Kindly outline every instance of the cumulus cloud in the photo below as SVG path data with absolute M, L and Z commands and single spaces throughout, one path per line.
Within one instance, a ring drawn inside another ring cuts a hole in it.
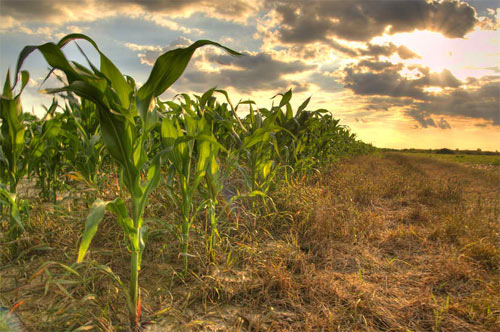
M 430 113 L 426 111 L 417 109 L 411 109 L 405 113 L 419 123 L 415 128 L 424 128 L 433 127 L 443 129 L 451 129 L 451 124 L 442 117 L 438 120 L 433 119 Z
M 403 1 L 382 0 L 378 1 L 364 1 L 360 0 L 344 1 L 277 1 L 271 0 L 267 2 L 267 6 L 275 11 L 275 25 L 280 40 L 285 43 L 308 43 L 338 39 L 357 41 L 368 41 L 372 38 L 387 33 L 392 34 L 400 32 L 408 32 L 418 29 L 426 29 L 439 32 L 449 38 L 460 38 L 472 30 L 477 21 L 474 9 L 466 3 L 452 0 L 438 1 L 413 0 Z
M 442 116 L 437 124 L 439 128 L 444 129 L 451 129 L 451 126 Z
M 407 47 L 403 45 L 402 45 L 398 47 L 397 52 L 400 58 L 405 60 L 415 58 L 421 58 L 420 56 L 411 50 Z
M 7 23 L 1 24 L 4 29 L 22 25 L 23 23 L 30 22 L 59 25 L 75 22 L 91 22 L 108 17 L 119 16 L 140 17 L 171 29 L 185 32 L 190 30 L 171 20 L 180 17 L 188 17 L 197 12 L 201 12 L 210 17 L 244 23 L 251 17 L 257 13 L 261 1 L 250 2 L 241 0 L 228 1 L 216 0 L 186 0 L 180 1 L 176 0 L 154 1 L 126 0 L 92 0 L 70 1 L 65 2 L 50 0 L 1 0 L 1 20 Z
M 426 76 L 416 79 L 408 79 L 403 77 L 395 71 L 389 69 L 378 72 L 360 72 L 352 67 L 345 69 L 344 85 L 357 95 L 366 97 L 366 110 L 387 111 L 393 108 L 400 108 L 404 110 L 405 114 L 418 122 L 421 127 L 437 127 L 443 129 L 450 129 L 450 125 L 444 117 L 459 117 L 477 120 L 481 120 L 485 123 L 496 126 L 500 125 L 500 92 L 499 88 L 500 80 L 498 76 L 485 77 L 478 79 L 467 80 L 467 86 L 463 86 L 449 71 L 445 70 L 440 73 L 431 73 L 426 68 L 422 69 Z M 424 88 L 432 84 L 446 87 L 439 93 L 427 93 Z M 435 120 L 435 117 L 440 117 L 440 120 Z
M 482 120 L 491 125 L 500 125 L 500 92 L 499 88 L 500 76 L 490 76 L 479 78 L 469 78 L 464 81 L 457 79 L 452 72 L 446 69 L 440 72 L 432 72 L 428 67 L 416 65 L 406 66 L 400 63 L 394 64 L 388 61 L 362 60 L 357 63 L 350 65 L 342 69 L 343 76 L 342 83 L 356 95 L 366 97 L 367 103 L 366 110 L 388 111 L 392 106 L 404 109 L 406 115 L 417 121 L 420 127 L 437 127 L 443 129 L 452 128 L 445 118 L 450 117 L 460 117 L 478 120 Z M 403 73 L 409 67 L 418 71 L 419 75 L 415 77 L 407 77 Z
M 435 122 L 429 114 L 428 112 L 423 111 L 415 109 L 412 109 L 407 112 L 407 116 L 408 115 L 418 122 L 419 124 L 422 128 L 433 127 L 437 127 Z
M 207 86 L 216 85 L 223 88 L 232 87 L 242 92 L 247 93 L 260 90 L 267 90 L 278 91 L 292 86 L 295 92 L 306 91 L 308 83 L 285 79 L 285 75 L 300 73 L 314 69 L 316 67 L 299 61 L 286 62 L 274 59 L 269 54 L 261 53 L 245 53 L 240 57 L 235 57 L 215 52 L 206 52 L 205 55 L 198 60 L 198 64 L 205 62 L 218 65 L 216 70 L 212 72 L 197 70 L 188 71 L 181 79 L 181 84 L 191 87 L 198 86 L 204 90 Z
M 404 66 L 401 64 L 396 64 L 396 65 L 388 61 L 378 61 L 364 60 L 359 61 L 356 66 L 359 68 L 367 68 L 368 70 L 375 71 L 383 71 L 389 69 L 397 71 L 401 70 Z
M 458 116 L 475 119 L 480 119 L 485 120 L 491 124 L 496 126 L 500 125 L 500 92 L 499 88 L 500 84 L 500 77 L 485 77 L 480 80 L 477 87 L 470 89 L 459 88 L 436 95 L 427 95 L 423 100 L 423 102 L 418 104 L 419 109 L 425 109 L 430 113 L 435 115 Z
M 216 85 L 221 88 L 232 87 L 247 94 L 257 90 L 278 90 L 293 87 L 295 92 L 307 91 L 309 83 L 290 80 L 284 77 L 291 74 L 298 74 L 316 69 L 316 65 L 308 65 L 301 61 L 293 61 L 289 62 L 276 59 L 267 53 L 245 52 L 239 57 L 231 56 L 218 49 L 211 47 L 207 47 L 197 50 L 187 70 L 176 84 L 176 88 L 184 88 L 191 91 L 201 91 Z M 180 36 L 172 43 L 164 47 L 149 45 L 125 44 L 129 48 L 137 52 L 142 63 L 152 66 L 159 55 L 169 50 L 190 45 L 193 42 Z
M 138 52 L 138 56 L 142 64 L 152 66 L 158 57 L 162 54 L 170 50 L 187 47 L 194 42 L 184 37 L 178 37 L 168 45 L 164 47 L 156 45 L 140 45 L 133 43 L 126 43 L 125 46 L 130 49 L 134 51 Z
M 412 79 L 403 76 L 401 72 L 405 67 L 402 63 L 394 64 L 388 61 L 377 61 L 363 60 L 344 69 L 344 76 L 343 80 L 345 87 L 360 95 L 378 95 L 396 97 L 405 97 L 421 99 L 427 95 L 423 89 L 427 87 L 456 88 L 463 84 L 450 71 L 446 69 L 439 73 L 431 72 L 428 67 L 418 66 L 412 66 L 418 68 L 421 77 Z
M 376 95 L 396 97 L 422 98 L 425 94 L 419 85 L 416 80 L 411 80 L 403 77 L 398 72 L 399 66 L 395 65 L 389 65 L 386 63 L 366 62 L 360 66 L 351 66 L 344 69 L 344 75 L 343 82 L 346 88 L 351 89 L 355 94 L 362 95 Z M 373 71 L 363 71 L 362 68 L 368 66 L 375 67 L 385 67 L 385 69 L 377 72 Z

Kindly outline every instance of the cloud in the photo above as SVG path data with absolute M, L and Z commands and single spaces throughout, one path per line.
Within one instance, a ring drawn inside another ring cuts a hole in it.
M 284 78 L 288 75 L 303 73 L 318 68 L 314 65 L 308 65 L 301 61 L 283 61 L 273 58 L 269 53 L 243 52 L 243 56 L 235 57 L 213 47 L 207 47 L 197 50 L 186 71 L 175 85 L 177 89 L 202 92 L 212 86 L 223 88 L 232 87 L 244 93 L 250 93 L 256 90 L 282 90 L 292 86 L 295 92 L 308 91 L 310 83 Z M 150 45 L 125 44 L 128 48 L 137 52 L 142 63 L 152 66 L 156 60 L 158 56 L 169 50 L 190 45 L 193 41 L 180 37 L 165 47 Z
M 435 122 L 432 118 L 428 113 L 428 112 L 423 111 L 414 109 L 407 111 L 407 115 L 408 115 L 418 122 L 422 128 L 433 127 L 437 127 Z
M 24 23 L 38 23 L 59 25 L 77 22 L 91 22 L 110 17 L 117 16 L 140 17 L 170 29 L 186 32 L 191 30 L 178 24 L 173 19 L 181 17 L 189 17 L 195 13 L 199 12 L 209 17 L 244 23 L 251 17 L 257 13 L 260 5 L 260 1 L 249 2 L 241 0 L 226 1 L 218 0 L 187 0 L 179 1 L 175 0 L 157 1 L 119 0 L 92 0 L 70 1 L 65 2 L 50 0 L 39 0 L 35 1 L 23 0 L 1 0 L 1 10 L 2 28 L 5 29 L 20 26 Z
M 417 68 L 422 77 L 413 79 L 405 77 L 401 74 L 402 70 L 407 68 L 402 63 L 394 64 L 388 61 L 381 61 L 363 60 L 355 64 L 351 65 L 343 69 L 344 76 L 343 81 L 346 88 L 350 89 L 355 93 L 359 95 L 376 95 L 396 97 L 406 97 L 420 99 L 424 99 L 427 95 L 423 89 L 427 87 L 456 88 L 463 84 L 450 71 L 445 69 L 440 73 L 430 72 L 429 67 L 417 66 L 412 66 L 412 68 Z
M 359 68 L 366 68 L 372 71 L 383 71 L 389 69 L 397 71 L 401 70 L 404 66 L 401 64 L 396 64 L 396 65 L 391 62 L 387 61 L 376 61 L 366 60 L 362 60 L 355 65 Z
M 403 45 L 402 45 L 398 47 L 397 52 L 400 58 L 404 60 L 415 58 L 421 58 L 420 56 L 411 50 L 407 47 Z
M 407 110 L 406 114 L 411 117 L 418 122 L 419 126 L 414 127 L 419 129 L 419 127 L 424 128 L 433 127 L 443 129 L 451 129 L 451 125 L 442 117 L 438 120 L 434 120 L 429 113 L 429 112 L 421 110 L 416 109 L 412 109 L 408 111 Z
M 427 67 L 425 71 L 426 75 L 422 78 L 415 81 L 416 84 L 425 86 L 446 87 L 452 87 L 457 88 L 463 83 L 455 77 L 449 70 L 445 69 L 440 73 L 430 73 Z
M 466 3 L 452 0 L 438 1 L 413 0 L 401 1 L 386 0 L 374 1 L 353 0 L 349 1 L 268 1 L 267 6 L 275 11 L 276 28 L 281 43 L 300 43 L 305 44 L 320 41 L 326 42 L 335 39 L 339 39 L 355 41 L 368 41 L 372 38 L 387 33 L 392 34 L 402 32 L 410 32 L 417 29 L 437 31 L 450 38 L 461 38 L 471 31 L 477 22 L 474 9 Z
M 344 86 L 340 83 L 338 78 L 331 74 L 327 72 L 314 72 L 308 76 L 308 81 L 316 85 L 320 88 L 322 92 L 326 92 L 331 93 L 340 91 L 344 89 Z
M 378 44 L 366 43 L 364 48 L 353 48 L 348 50 L 352 53 L 348 54 L 348 52 L 343 52 L 350 55 L 365 56 L 369 56 L 377 59 L 383 56 L 385 57 L 389 57 L 394 54 L 397 53 L 400 58 L 404 60 L 415 58 L 420 58 L 420 56 L 411 50 L 407 47 L 403 45 L 399 46 L 399 47 L 392 43 Z
M 411 67 L 419 72 L 419 77 L 408 78 L 402 74 L 408 68 L 401 64 L 394 64 L 388 61 L 363 60 L 342 69 L 343 74 L 342 83 L 356 95 L 365 96 L 367 101 L 366 110 L 387 111 L 393 108 L 402 108 L 406 114 L 418 122 L 421 127 L 436 127 L 447 130 L 451 127 L 445 118 L 450 117 L 460 117 L 485 121 L 491 125 L 500 126 L 499 93 L 500 77 L 496 76 L 483 77 L 479 79 L 469 78 L 463 82 L 457 79 L 449 70 L 445 69 L 439 73 L 431 72 L 428 67 L 415 65 Z M 437 115 L 441 120 L 434 119 Z
M 187 47 L 194 42 L 184 37 L 178 37 L 168 45 L 164 47 L 156 45 L 140 45 L 133 43 L 126 43 L 125 46 L 130 49 L 139 53 L 136 55 L 138 56 L 142 64 L 153 66 L 157 58 L 162 54 L 170 50 Z
M 307 90 L 307 83 L 294 80 L 289 80 L 285 78 L 286 75 L 302 73 L 316 68 L 316 66 L 308 65 L 299 61 L 286 62 L 274 59 L 269 54 L 263 53 L 245 53 L 240 57 L 235 57 L 217 52 L 211 51 L 207 51 L 199 60 L 195 61 L 195 66 L 200 68 L 200 64 L 207 63 L 214 65 L 218 68 L 212 72 L 197 70 L 188 71 L 181 79 L 181 83 L 186 84 L 187 87 L 192 87 L 197 85 L 204 89 L 210 86 L 216 85 L 222 88 L 232 87 L 244 93 L 251 93 L 256 90 L 267 90 L 278 91 L 293 86 L 295 92 L 298 92 Z
M 484 119 L 492 125 L 500 126 L 500 97 L 499 99 L 500 92 L 499 88 L 500 82 L 500 77 L 485 77 L 480 80 L 478 86 L 472 89 L 459 88 L 437 95 L 429 95 L 424 98 L 424 102 L 418 105 L 419 109 L 425 109 L 430 113 L 435 115 L 458 116 L 475 119 Z
M 451 129 L 451 126 L 442 116 L 437 124 L 439 128 L 444 129 Z
M 424 93 L 417 80 L 412 80 L 402 77 L 398 71 L 401 69 L 401 65 L 390 65 L 386 62 L 378 62 L 364 61 L 359 64 L 344 68 L 343 73 L 344 73 L 343 82 L 345 87 L 352 90 L 356 95 L 374 95 L 398 97 L 423 98 Z M 380 71 L 366 71 L 362 68 L 372 68 L 384 69 Z

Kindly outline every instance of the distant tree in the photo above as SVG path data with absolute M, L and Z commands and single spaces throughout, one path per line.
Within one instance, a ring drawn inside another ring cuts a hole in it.
M 436 153 L 439 154 L 453 154 L 455 153 L 451 150 L 446 148 L 444 148 L 437 150 Z

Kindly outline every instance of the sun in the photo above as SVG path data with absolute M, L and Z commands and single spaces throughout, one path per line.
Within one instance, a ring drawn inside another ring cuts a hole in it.
M 402 62 L 409 65 L 414 64 L 420 65 L 428 67 L 433 72 L 441 72 L 445 69 L 449 70 L 458 78 L 463 80 L 469 77 L 473 77 L 478 78 L 485 75 L 494 75 L 494 68 L 500 66 L 500 46 L 497 32 L 476 30 L 469 33 L 463 38 L 448 38 L 437 32 L 416 30 L 408 33 L 398 33 L 393 35 L 385 34 L 382 36 L 373 38 L 370 43 L 379 44 L 383 44 L 392 43 L 398 46 L 404 45 L 420 56 L 416 58 L 404 60 L 398 58 L 394 55 L 392 61 Z

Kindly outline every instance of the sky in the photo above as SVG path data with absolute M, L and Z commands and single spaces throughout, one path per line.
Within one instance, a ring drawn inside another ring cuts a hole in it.
M 362 140 L 378 147 L 397 148 L 434 148 L 500 150 L 500 2 L 495 0 L 324 0 L 320 1 L 228 0 L 99 0 L 60 1 L 52 0 L 0 0 L 0 81 L 3 86 L 8 68 L 14 71 L 19 53 L 24 46 L 55 42 L 68 33 L 83 33 L 91 37 L 124 74 L 132 76 L 140 84 L 146 80 L 157 57 L 168 50 L 189 45 L 199 39 L 213 40 L 244 54 L 240 57 L 231 56 L 214 47 L 198 49 L 184 74 L 162 98 L 172 98 L 179 93 L 200 94 L 214 86 L 228 91 L 233 102 L 252 98 L 261 107 L 271 107 L 273 96 L 291 88 L 293 92 L 292 105 L 297 108 L 307 97 L 312 97 L 308 109 L 326 108 Z M 53 79 L 41 84 L 49 69 L 41 54 L 34 54 L 24 63 L 32 78 L 23 95 L 23 111 L 43 114 L 42 105 L 49 105 L 52 97 L 39 91 L 59 84 Z M 70 59 L 86 64 L 73 43 L 63 50 Z M 96 52 L 85 42 L 78 42 L 92 62 L 99 64 Z

